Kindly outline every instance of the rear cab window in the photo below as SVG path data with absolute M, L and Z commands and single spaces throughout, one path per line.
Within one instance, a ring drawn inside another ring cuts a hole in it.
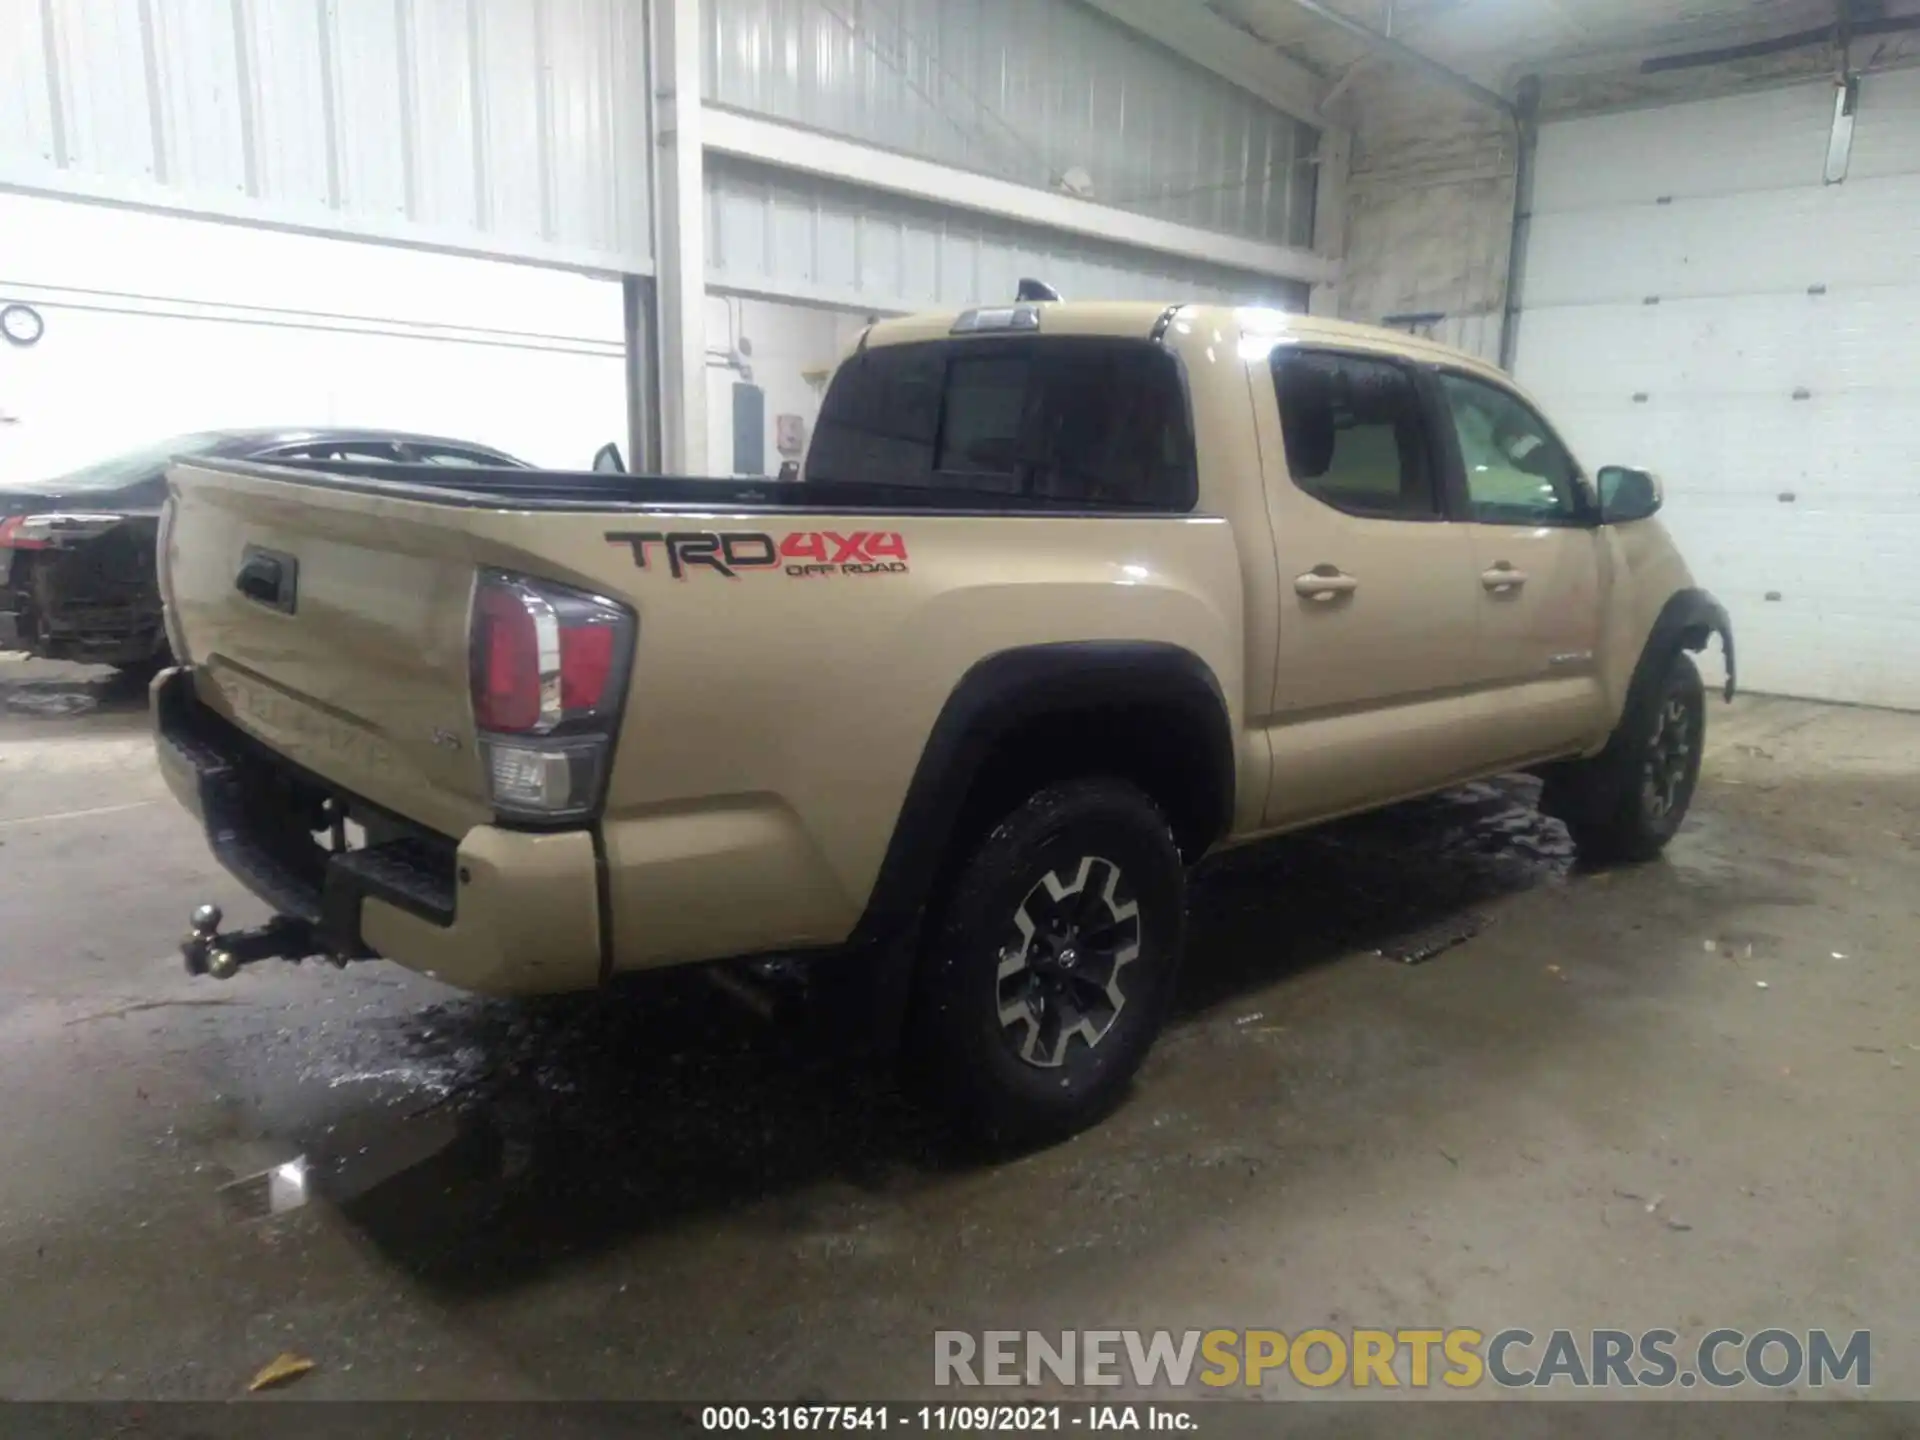
M 1197 475 L 1188 403 L 1175 359 L 1154 342 L 1092 337 L 1033 336 L 925 342 L 873 347 L 849 359 L 836 375 L 823 406 L 803 475 L 808 484 L 923 490 L 966 504 L 1182 513 L 1197 503 Z

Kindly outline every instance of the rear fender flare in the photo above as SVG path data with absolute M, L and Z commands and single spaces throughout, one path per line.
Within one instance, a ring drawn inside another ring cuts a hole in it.
M 1205 773 L 1213 778 L 1212 793 L 1197 798 L 1193 829 L 1215 839 L 1230 827 L 1234 801 L 1235 768 L 1230 715 L 1220 683 L 1203 660 L 1180 646 L 1158 642 L 1110 641 L 1037 645 L 999 652 L 976 663 L 956 685 L 929 734 L 853 942 L 858 947 L 912 939 L 949 853 L 972 787 L 1001 746 L 1034 721 L 1076 712 L 1132 706 L 1176 707 L 1195 732 L 1206 737 Z

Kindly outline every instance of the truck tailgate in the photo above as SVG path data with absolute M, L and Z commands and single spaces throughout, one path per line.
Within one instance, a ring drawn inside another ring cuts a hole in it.
M 179 464 L 170 471 L 172 496 L 161 531 L 161 586 L 180 660 L 195 665 L 199 700 L 300 766 L 354 794 L 451 837 L 491 818 L 475 740 L 469 689 L 468 622 L 476 569 L 473 537 L 442 508 L 403 499 L 276 481 L 271 467 Z

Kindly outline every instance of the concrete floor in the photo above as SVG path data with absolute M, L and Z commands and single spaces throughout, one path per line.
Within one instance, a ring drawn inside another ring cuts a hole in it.
M 1913 979 L 1920 900 L 1920 718 L 1761 700 L 1713 710 L 1714 739 L 1695 816 L 1663 864 L 1610 874 L 1572 871 L 1563 832 L 1531 812 L 1523 782 L 1491 786 L 1235 857 L 1199 885 L 1184 1008 L 1121 1114 L 1078 1142 L 999 1168 L 965 1165 L 914 1112 L 847 1068 L 800 1056 L 704 989 L 598 1003 L 516 1006 L 466 999 L 390 967 L 259 967 L 227 985 L 185 979 L 172 949 L 191 905 L 214 897 L 238 920 L 257 915 L 164 794 L 147 754 L 142 699 L 77 672 L 0 660 L 0 1391 L 0 1395 L 227 1398 L 269 1357 L 292 1348 L 319 1362 L 291 1396 L 904 1398 L 929 1395 L 935 1328 L 1344 1326 L 1872 1328 L 1875 1396 L 1920 1398 L 1915 1196 L 1920 1195 L 1920 998 Z M 305 1156 L 318 1198 L 262 1219 L 223 1183 Z M 1373 953 L 1436 924 L 1480 933 L 1421 967 Z

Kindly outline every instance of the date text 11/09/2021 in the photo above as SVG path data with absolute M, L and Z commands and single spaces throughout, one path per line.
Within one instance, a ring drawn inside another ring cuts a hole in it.
M 700 1413 L 701 1429 L 710 1432 L 755 1432 L 760 1433 L 901 1431 L 938 1433 L 1106 1431 L 1194 1432 L 1200 1427 L 1194 1411 L 1178 1406 L 1140 1403 L 1090 1405 L 851 1405 L 707 1406 Z

